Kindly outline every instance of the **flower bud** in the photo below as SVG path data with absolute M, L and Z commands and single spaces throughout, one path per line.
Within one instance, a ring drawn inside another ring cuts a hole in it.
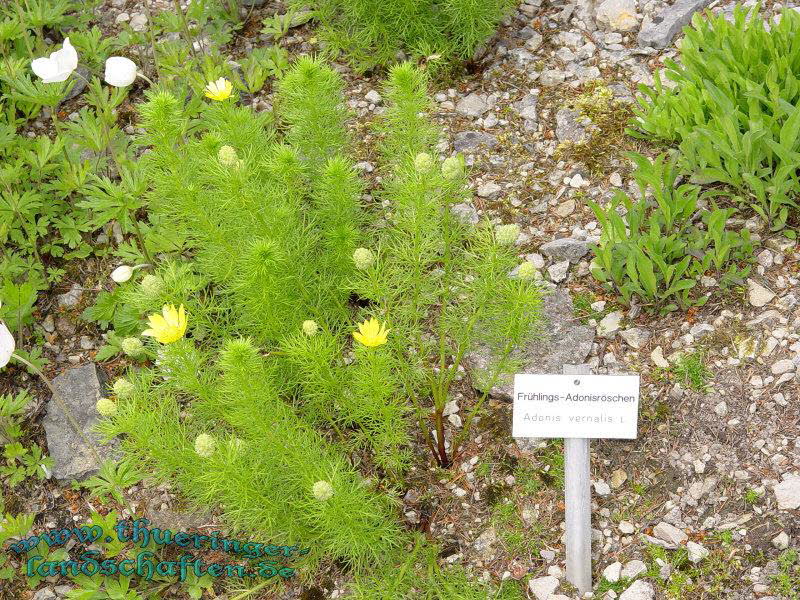
M 117 283 L 122 283 L 127 281 L 131 279 L 133 272 L 133 267 L 127 265 L 123 265 L 118 267 L 112 271 L 111 276 L 112 280 Z
M 318 325 L 315 321 L 311 320 L 305 320 L 302 324 L 302 329 L 305 335 L 312 336 L 316 334 L 318 330 Z
M 456 155 L 445 159 L 442 165 L 442 174 L 445 179 L 454 180 L 462 176 L 464 172 L 464 161 L 462 155 Z
M 536 269 L 534 265 L 529 261 L 524 261 L 519 267 L 517 273 L 519 279 L 524 280 L 529 280 L 535 277 Z
M 156 276 L 151 274 L 147 274 L 141 280 L 140 284 L 142 291 L 149 296 L 158 296 L 162 289 L 162 281 Z
M 375 258 L 373 252 L 366 248 L 357 248 L 353 254 L 353 258 L 356 268 L 360 270 L 365 270 L 370 268 L 374 264 Z
M 223 145 L 218 152 L 218 159 L 223 166 L 231 168 L 238 166 L 240 162 L 236 150 L 232 147 L 228 145 Z
M 518 239 L 520 232 L 519 226 L 515 224 L 509 224 L 507 225 L 500 225 L 496 227 L 495 232 L 497 243 L 506 246 L 513 245 Z
M 329 500 L 333 496 L 334 492 L 332 485 L 327 481 L 322 480 L 317 482 L 313 485 L 312 492 L 316 499 L 322 502 Z
M 416 155 L 414 162 L 415 169 L 420 173 L 428 173 L 432 168 L 434 163 L 433 159 L 431 155 L 423 152 Z
M 203 433 L 197 436 L 194 446 L 196 453 L 203 458 L 208 458 L 213 455 L 216 447 L 216 441 L 211 435 Z
M 123 378 L 119 378 L 113 383 L 112 389 L 116 397 L 123 399 L 129 396 L 134 391 L 135 387 L 131 382 Z
M 144 346 L 141 340 L 135 337 L 127 337 L 129 338 L 124 338 L 121 344 L 121 348 L 125 355 L 135 358 L 141 355 L 144 350 Z
M 116 403 L 112 400 L 108 398 L 100 398 L 96 403 L 96 409 L 99 414 L 104 417 L 112 417 L 117 411 L 117 407 Z

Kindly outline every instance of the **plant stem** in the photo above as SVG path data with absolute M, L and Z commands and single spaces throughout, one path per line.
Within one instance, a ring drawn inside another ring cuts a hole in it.
M 175 9 L 180 16 L 181 25 L 182 27 L 183 33 L 189 46 L 190 53 L 195 61 L 197 58 L 193 47 L 193 43 L 186 18 L 186 17 L 180 5 L 180 0 L 173 0 L 173 4 Z
M 149 39 L 153 56 L 154 64 L 157 76 L 161 80 L 161 73 L 160 66 L 157 54 L 152 23 L 153 25 L 152 15 L 149 4 L 151 0 L 144 0 L 144 8 L 148 23 L 148 28 Z M 145 77 L 144 77 L 147 82 L 153 83 Z

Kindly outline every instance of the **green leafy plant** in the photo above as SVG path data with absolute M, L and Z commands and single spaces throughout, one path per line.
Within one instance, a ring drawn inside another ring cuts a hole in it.
M 53 460 L 49 457 L 44 455 L 41 447 L 34 443 L 27 447 L 19 441 L 23 434 L 21 426 L 24 411 L 31 399 L 30 394 L 23 390 L 14 395 L 9 394 L 0 396 L 0 442 L 3 446 L 4 465 L 0 467 L 0 476 L 9 486 L 14 487 L 26 478 L 35 476 L 42 480 L 47 476 L 47 472 L 53 465 Z
M 800 54 L 796 41 L 800 28 L 800 16 L 794 10 L 785 10 L 780 19 L 767 29 L 758 4 L 750 9 L 736 7 L 732 23 L 723 15 L 695 14 L 680 47 L 680 63 L 669 60 L 664 75 L 656 73 L 653 88 L 641 87 L 643 95 L 631 133 L 677 143 L 681 153 L 681 166 L 700 182 L 727 184 L 732 197 L 755 211 L 775 230 L 783 229 L 791 215 L 796 214 L 800 166 L 800 89 L 795 65 Z M 662 76 L 677 84 L 671 88 L 662 84 Z
M 594 248 L 595 256 L 591 270 L 594 277 L 619 293 L 626 304 L 636 297 L 646 305 L 664 312 L 705 304 L 709 296 L 697 294 L 694 289 L 701 275 L 715 276 L 721 287 L 740 284 L 750 271 L 747 262 L 751 260 L 753 247 L 747 230 L 733 231 L 726 228 L 726 223 L 734 210 L 726 208 L 705 209 L 701 207 L 701 195 L 699 186 L 687 183 L 678 185 L 676 159 L 661 155 L 652 162 L 640 155 L 631 154 L 637 168 L 634 175 L 641 191 L 641 198 L 635 200 L 619 190 L 607 208 L 588 200 L 602 228 L 601 240 Z M 648 200 L 647 191 L 652 191 L 653 201 Z

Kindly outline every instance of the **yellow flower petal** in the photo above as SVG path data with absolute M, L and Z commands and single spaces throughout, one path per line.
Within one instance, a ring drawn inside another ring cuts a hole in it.
M 377 319 L 373 318 L 359 324 L 357 332 L 353 332 L 354 339 L 366 347 L 376 347 L 386 343 L 388 334 L 390 330 L 386 329 L 385 324 L 381 324 Z
M 182 338 L 185 334 L 188 322 L 183 304 L 178 310 L 172 304 L 162 306 L 162 314 L 153 314 L 148 316 L 150 328 L 144 331 L 142 335 L 153 336 L 159 343 L 168 344 L 177 341 Z

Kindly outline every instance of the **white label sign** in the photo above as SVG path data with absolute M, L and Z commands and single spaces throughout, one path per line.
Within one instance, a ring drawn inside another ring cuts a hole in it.
M 514 381 L 513 416 L 512 437 L 565 438 L 605 438 L 636 439 L 637 433 L 640 376 L 592 375 L 549 375 L 517 374 Z

